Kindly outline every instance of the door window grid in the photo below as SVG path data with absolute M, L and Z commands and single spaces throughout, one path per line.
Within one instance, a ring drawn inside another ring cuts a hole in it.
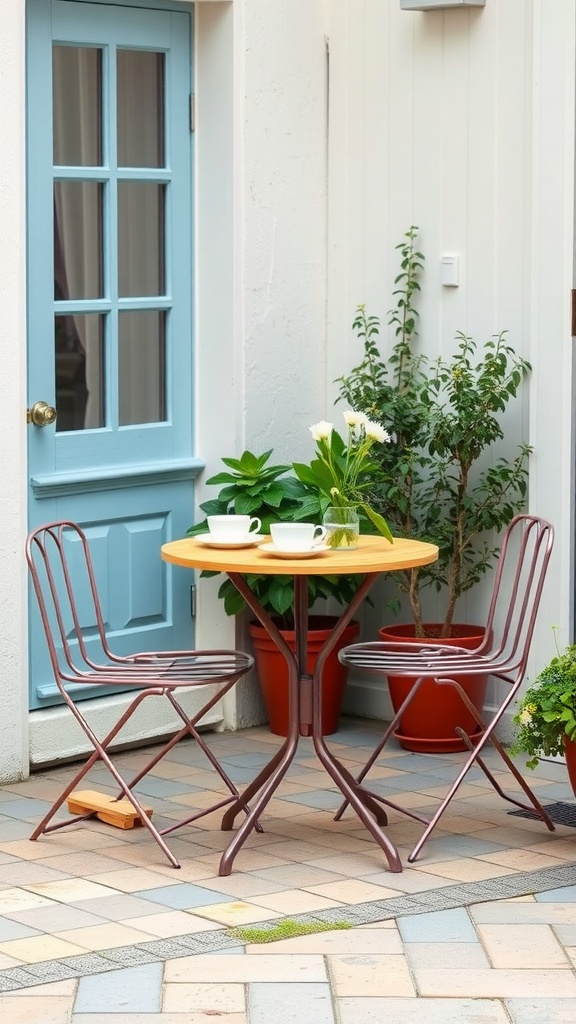
M 166 420 L 165 316 L 139 317 L 142 333 L 125 330 L 121 341 L 118 314 L 123 307 L 167 309 L 165 255 L 169 174 L 161 167 L 116 168 L 116 154 L 140 164 L 145 156 L 158 165 L 166 153 L 164 141 L 165 55 L 161 52 L 54 45 L 54 159 L 77 159 L 76 166 L 55 165 L 54 238 L 55 242 L 56 384 L 56 400 L 63 412 L 56 424 L 59 431 L 104 427 L 113 428 Z M 88 334 L 83 338 L 79 313 L 100 311 L 104 302 L 108 306 L 97 342 Z M 109 155 L 109 166 L 89 166 L 89 156 Z M 68 413 L 71 383 L 77 390 L 73 418 Z M 57 95 L 75 94 L 72 110 Z M 126 145 L 120 139 L 121 129 L 132 125 Z M 76 357 L 75 375 L 70 376 L 70 361 Z M 101 111 L 110 110 L 110 117 L 104 125 Z M 146 91 L 141 80 L 150 77 Z M 131 73 L 140 80 L 131 82 Z

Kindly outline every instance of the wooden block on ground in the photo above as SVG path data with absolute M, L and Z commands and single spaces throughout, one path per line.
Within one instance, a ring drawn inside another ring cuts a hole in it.
M 142 824 L 139 815 L 129 800 L 125 798 L 117 800 L 110 796 L 94 791 L 74 791 L 67 799 L 68 810 L 72 814 L 85 814 L 93 811 L 99 819 L 108 824 L 124 829 L 128 829 Z M 153 813 L 153 809 L 142 805 L 144 811 L 150 819 Z

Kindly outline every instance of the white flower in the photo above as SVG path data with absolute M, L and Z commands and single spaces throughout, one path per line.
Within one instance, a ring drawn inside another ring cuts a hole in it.
M 526 708 L 520 712 L 519 717 L 519 723 L 523 726 L 529 726 L 532 721 L 532 714 L 530 710 Z
M 333 424 L 327 421 L 320 421 L 309 428 L 314 441 L 318 441 L 322 439 L 328 440 L 329 439 L 333 429 Z
M 365 424 L 365 432 L 367 437 L 369 437 L 378 442 L 383 443 L 391 441 L 391 436 L 387 430 L 377 423 L 367 420 Z
M 365 426 L 367 423 L 367 417 L 363 413 L 350 410 L 343 413 L 346 424 L 350 427 Z

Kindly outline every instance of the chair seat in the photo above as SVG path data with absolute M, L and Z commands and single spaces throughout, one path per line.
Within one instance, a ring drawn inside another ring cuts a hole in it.
M 102 686 L 153 687 L 162 693 L 166 687 L 177 689 L 217 682 L 222 684 L 250 670 L 254 664 L 253 656 L 234 650 L 214 652 L 144 652 L 124 660 L 119 664 L 102 665 L 88 672 L 62 673 L 62 680 L 67 683 L 83 683 Z
M 457 673 L 505 675 L 515 670 L 516 666 L 513 660 L 503 655 L 499 660 L 491 651 L 481 654 L 452 646 L 426 646 L 424 641 L 421 649 L 418 645 L 376 641 L 351 645 L 341 651 L 339 657 L 342 663 L 349 667 L 377 673 L 412 676 L 423 674 L 430 676 L 443 676 L 451 672 Z

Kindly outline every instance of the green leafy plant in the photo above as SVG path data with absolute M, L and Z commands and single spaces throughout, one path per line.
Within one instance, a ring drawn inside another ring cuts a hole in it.
M 316 492 L 316 500 L 309 498 L 304 505 L 304 511 L 323 515 L 329 506 L 345 509 L 354 508 L 386 538 L 393 543 L 392 534 L 384 518 L 371 507 L 370 501 L 375 482 L 381 474 L 379 462 L 374 459 L 372 449 L 383 445 L 391 441 L 390 434 L 380 424 L 371 422 L 363 413 L 348 411 L 343 414 L 348 429 L 346 442 L 330 421 L 320 421 L 309 428 L 316 443 L 316 456 L 310 464 L 294 463 L 293 468 L 299 480 Z
M 221 458 L 230 471 L 219 473 L 207 480 L 207 484 L 221 487 L 217 496 L 201 504 L 200 508 L 206 515 L 231 513 L 255 515 L 261 519 L 263 533 L 269 534 L 271 522 L 306 520 L 317 503 L 317 490 L 290 474 L 290 465 L 270 465 L 269 460 L 272 454 L 270 450 L 260 455 L 245 451 L 240 458 Z M 262 607 L 279 621 L 281 628 L 293 629 L 293 578 L 289 575 L 262 575 L 246 574 L 246 580 Z M 320 598 L 333 598 L 340 604 L 348 604 L 357 588 L 357 576 L 320 576 L 312 575 L 308 577 L 309 604 Z M 223 601 L 226 614 L 233 615 L 240 613 L 245 607 L 244 600 L 227 577 L 221 584 L 218 594 Z M 208 522 L 204 519 L 186 531 L 193 536 L 206 532 Z M 216 576 L 215 572 L 204 570 L 201 576 Z
M 524 752 L 531 756 L 526 763 L 528 768 L 535 769 L 541 756 L 563 755 L 565 739 L 576 740 L 576 645 L 571 645 L 552 659 L 526 691 L 518 705 L 518 710 L 513 720 L 518 728 L 516 738 L 510 752 L 514 756 Z
M 379 447 L 380 466 L 371 500 L 372 507 L 384 517 L 395 535 L 425 540 L 439 545 L 439 560 L 430 566 L 398 573 L 398 594 L 392 603 L 397 612 L 402 593 L 408 597 L 417 637 L 426 636 L 421 597 L 427 587 L 446 593 L 446 610 L 439 635 L 449 637 L 458 599 L 472 588 L 492 565 L 499 549 L 488 534 L 501 531 L 524 505 L 530 447 L 522 442 L 510 459 L 498 454 L 496 444 L 505 437 L 500 418 L 531 368 L 528 362 L 515 354 L 503 331 L 481 345 L 460 331 L 457 335 L 454 355 L 433 360 L 414 352 L 418 315 L 415 305 L 425 258 L 416 248 L 417 227 L 411 226 L 400 246 L 401 270 L 396 279 L 396 304 L 389 314 L 388 324 L 395 335 L 388 355 L 383 355 L 379 347 L 380 319 L 367 315 L 364 305 L 357 308 L 353 328 L 365 347 L 362 361 L 339 381 L 341 398 L 394 433 L 391 443 Z

